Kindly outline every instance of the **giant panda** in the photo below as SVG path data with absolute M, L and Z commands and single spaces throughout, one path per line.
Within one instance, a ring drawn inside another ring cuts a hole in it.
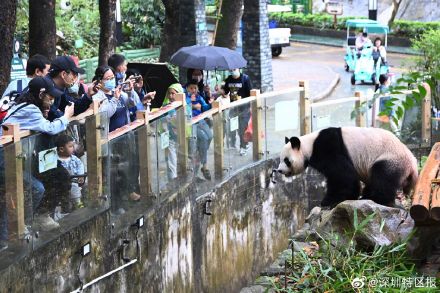
M 280 155 L 280 162 L 276 171 L 288 177 L 302 173 L 309 165 L 324 175 L 327 181 L 327 191 L 321 203 L 323 207 L 332 207 L 345 200 L 359 199 L 359 194 L 364 199 L 370 199 L 381 205 L 394 206 L 395 198 L 398 190 L 402 190 L 408 195 L 418 179 L 417 160 L 406 146 L 391 132 L 377 128 L 348 127 L 336 128 L 332 127 L 299 137 L 285 138 L 285 144 Z M 360 180 L 365 184 L 361 194 Z

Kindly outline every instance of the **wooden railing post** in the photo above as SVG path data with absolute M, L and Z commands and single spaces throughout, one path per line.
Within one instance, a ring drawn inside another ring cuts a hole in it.
M 426 95 L 423 99 L 421 110 L 422 128 L 421 132 L 421 136 L 422 142 L 426 143 L 430 143 L 431 139 L 431 90 L 430 86 L 426 83 L 424 83 L 423 86 L 426 90 Z
M 256 99 L 251 102 L 252 123 L 252 127 L 253 135 L 252 133 L 253 153 L 253 160 L 256 161 L 260 160 L 264 155 L 262 138 L 261 137 L 263 125 L 262 120 L 262 101 L 259 97 L 260 93 L 260 90 L 253 89 L 250 93 L 251 97 L 256 97 Z
M 299 81 L 299 87 L 304 88 L 302 89 L 304 90 L 300 91 L 299 101 L 300 127 L 300 134 L 301 136 L 307 134 L 311 132 L 311 112 L 309 94 L 309 85 L 308 81 Z
M 222 179 L 223 175 L 224 159 L 224 146 L 223 139 L 224 135 L 223 122 L 223 115 L 221 106 L 219 102 L 216 101 L 212 103 L 212 108 L 217 108 L 218 112 L 213 115 L 213 124 L 214 146 L 214 167 L 215 179 Z
M 188 156 L 188 149 L 187 130 L 188 124 L 187 126 L 186 107 L 186 98 L 184 94 L 177 94 L 175 100 L 182 102 L 182 106 L 176 110 L 177 120 L 178 147 L 178 176 L 185 177 L 187 172 Z
M 94 101 L 93 107 L 94 111 L 94 115 L 87 118 L 85 123 L 86 129 L 87 160 L 87 167 L 88 187 L 89 197 L 92 198 L 97 199 L 102 196 L 102 151 L 101 130 L 104 126 L 101 123 L 101 115 L 98 109 L 98 101 Z
M 4 154 L 5 190 L 5 199 L 7 203 L 9 236 L 10 240 L 17 240 L 23 237 L 25 225 L 24 220 L 24 195 L 23 180 L 22 145 L 20 141 L 20 132 L 18 124 L 6 124 L 5 126 L 6 130 L 2 131 L 4 135 L 13 135 L 13 143 L 3 147 Z
M 152 186 L 151 182 L 152 178 L 151 161 L 151 150 L 149 142 L 149 130 L 148 111 L 139 111 L 136 113 L 137 119 L 144 120 L 145 125 L 140 128 L 139 127 L 137 139 L 138 147 L 139 171 L 140 177 L 140 191 L 141 195 L 145 197 L 150 195 L 152 191 Z
M 359 110 L 357 117 L 356 115 L 356 120 L 355 125 L 358 127 L 365 127 L 366 125 L 365 113 L 361 111 L 361 106 L 364 100 L 361 94 L 361 92 L 357 91 L 355 93 L 355 97 L 358 98 L 355 103 L 355 108 Z
M 432 184 L 432 180 L 436 178 L 438 171 L 438 167 L 440 163 L 440 143 L 436 143 L 431 150 L 429 155 L 421 172 L 414 190 L 411 208 L 410 209 L 410 214 L 413 219 L 417 222 L 422 222 L 428 219 L 429 215 L 429 211 L 431 199 Z

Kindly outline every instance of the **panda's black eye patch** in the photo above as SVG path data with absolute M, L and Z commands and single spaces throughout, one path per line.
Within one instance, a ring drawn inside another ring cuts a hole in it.
M 284 158 L 284 162 L 286 165 L 286 166 L 290 168 L 292 165 L 288 158 Z

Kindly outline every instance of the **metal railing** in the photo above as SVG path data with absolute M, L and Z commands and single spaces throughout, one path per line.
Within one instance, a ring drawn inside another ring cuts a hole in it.
M 51 153 L 56 153 L 56 138 L 43 134 L 34 134 L 27 130 L 21 130 L 17 124 L 5 124 L 3 134 L 0 138 L 1 152 L 5 160 L 1 170 L 4 175 L 0 192 L 4 191 L 3 204 L 7 209 L 9 246 L 12 251 L 19 251 L 17 258 L 25 252 L 33 250 L 59 237 L 67 230 L 109 209 L 112 215 L 119 219 L 118 226 L 125 227 L 147 207 L 165 199 L 167 195 L 173 194 L 188 184 L 194 184 L 199 193 L 214 189 L 216 185 L 241 169 L 278 154 L 279 148 L 284 142 L 284 135 L 300 135 L 299 117 L 289 117 L 291 127 L 280 127 L 287 118 L 278 117 L 285 106 L 289 105 L 299 111 L 300 104 L 305 105 L 308 98 L 306 82 L 302 82 L 299 87 L 279 92 L 262 93 L 252 89 L 250 97 L 227 104 L 214 102 L 211 109 L 195 117 L 190 117 L 185 95 L 178 94 L 175 102 L 154 112 L 138 111 L 136 120 L 112 132 L 108 132 L 108 118 L 99 109 L 99 102 L 95 101 L 87 111 L 72 119 L 65 133 L 75 138 L 75 144 L 83 148 L 81 159 L 85 157 L 84 166 L 86 171 L 82 194 L 85 207 L 69 210 L 69 214 L 57 222 L 55 230 L 48 230 L 40 221 L 43 214 L 54 211 L 38 212 L 36 205 L 38 193 L 35 189 L 35 181 L 39 181 L 44 187 L 44 196 L 42 202 L 57 205 L 63 184 L 60 180 L 59 166 L 48 167 L 42 158 Z M 240 155 L 237 147 L 245 131 L 252 133 L 246 142 L 248 148 Z M 212 133 L 206 142 L 203 137 L 203 130 Z M 140 199 L 130 197 L 133 192 L 140 194 Z M 233 147 L 227 147 L 232 140 L 237 140 Z M 206 169 L 213 173 L 210 181 L 207 173 Z M 122 212 L 130 209 L 130 214 Z
M 227 104 L 213 102 L 212 109 L 192 118 L 184 94 L 177 94 L 175 102 L 156 111 L 138 111 L 136 120 L 107 134 L 108 123 L 107 118 L 99 109 L 99 102 L 95 101 L 87 111 L 71 119 L 71 123 L 76 125 L 84 142 L 86 155 L 87 177 L 87 194 L 90 218 L 98 212 L 110 208 L 118 214 L 116 208 L 131 209 L 134 204 L 125 204 L 125 199 L 133 190 L 140 194 L 140 210 L 147 204 L 162 198 L 166 194 L 175 194 L 188 184 L 195 184 L 198 192 L 214 189 L 216 184 L 228 178 L 234 173 L 257 162 L 277 155 L 284 142 L 284 137 L 303 135 L 319 129 L 316 120 L 321 118 L 319 126 L 345 126 L 343 125 L 326 125 L 333 122 L 326 111 L 332 111 L 344 103 L 349 105 L 339 113 L 349 114 L 355 106 L 359 107 L 365 99 L 358 93 L 353 97 L 340 100 L 310 103 L 308 82 L 300 81 L 297 87 L 281 91 L 262 93 L 258 90 L 252 90 L 250 97 Z M 17 124 L 6 124 L 0 142 L 5 160 L 4 173 L 5 181 L 0 183 L 5 195 L 9 224 L 9 239 L 13 242 L 21 242 L 26 235 L 27 225 L 32 226 L 26 218 L 33 218 L 25 204 L 32 201 L 28 177 L 41 175 L 35 165 L 29 161 L 30 157 L 37 156 L 35 145 L 40 138 L 44 143 L 45 137 L 26 130 L 20 130 Z M 430 100 L 429 95 L 423 101 L 422 114 L 422 139 L 430 140 Z M 246 142 L 252 155 L 239 155 L 235 147 L 235 140 L 243 140 L 243 132 L 251 135 Z M 362 114 L 349 123 L 358 126 L 373 126 L 375 119 L 366 119 L 367 114 Z M 213 173 L 213 178 L 202 183 L 197 176 L 200 166 L 210 169 Z M 202 152 L 202 136 L 207 129 L 212 134 Z M 125 213 L 126 220 L 121 220 L 122 226 L 133 221 L 130 217 L 137 217 L 136 213 Z M 124 189 L 117 179 L 121 177 L 135 179 L 133 183 L 124 182 Z M 232 139 L 232 149 L 229 147 Z M 205 124 L 210 124 L 208 129 Z

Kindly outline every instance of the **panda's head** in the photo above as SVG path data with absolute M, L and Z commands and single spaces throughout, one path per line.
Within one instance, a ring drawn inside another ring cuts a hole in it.
M 298 137 L 291 137 L 290 139 L 286 137 L 284 142 L 286 143 L 281 152 L 280 157 L 280 163 L 278 167 L 277 172 L 289 177 L 302 173 L 305 169 L 305 159 L 300 147 L 302 143 Z

